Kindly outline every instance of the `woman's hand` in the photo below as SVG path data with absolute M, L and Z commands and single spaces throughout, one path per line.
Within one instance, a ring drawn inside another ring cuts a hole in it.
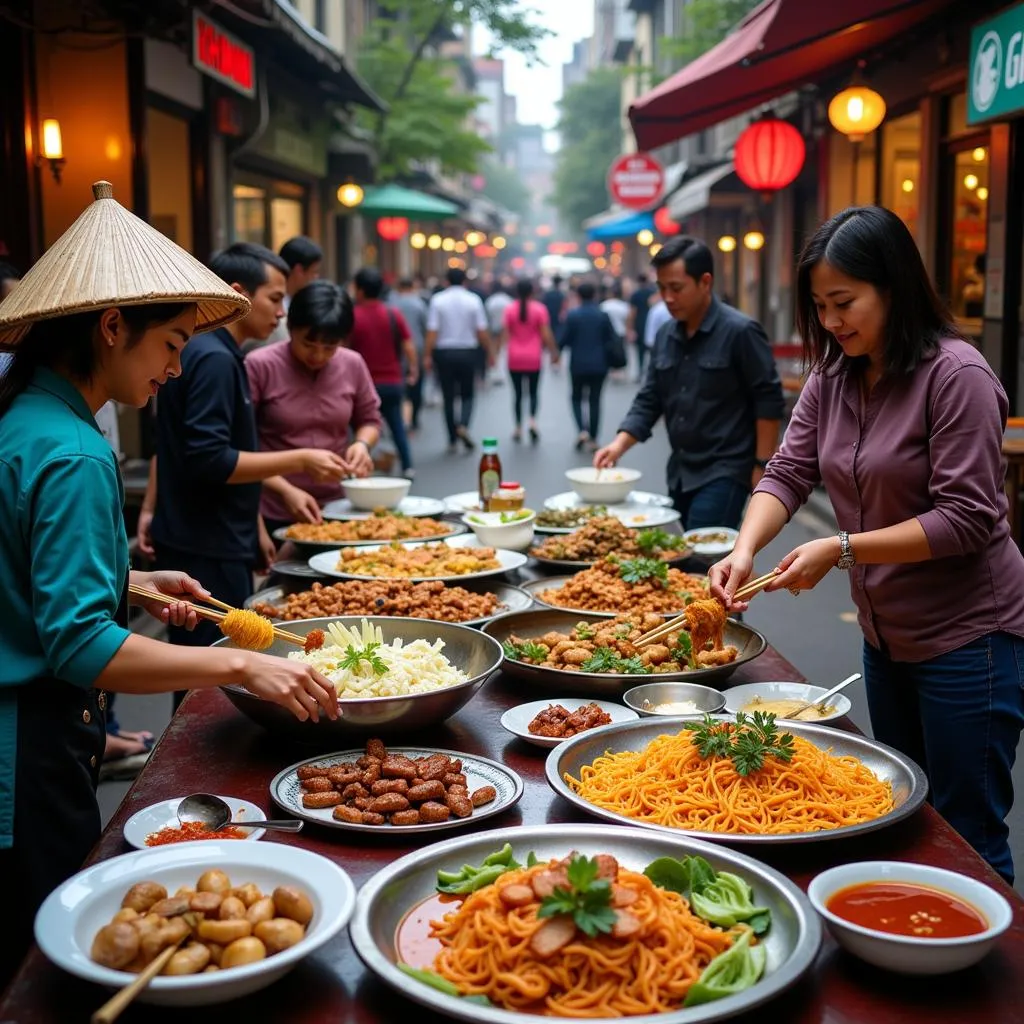
M 322 522 L 321 510 L 317 501 L 312 495 L 298 487 L 290 487 L 289 490 L 279 495 L 282 499 L 294 521 L 318 524 Z
M 277 559 L 277 548 L 266 528 L 262 515 L 258 516 L 258 538 L 259 554 L 261 563 L 259 567 L 261 570 L 268 571 Z
M 304 449 L 302 460 L 302 469 L 316 482 L 338 482 L 348 473 L 349 468 L 337 453 L 322 449 Z
M 836 565 L 841 553 L 838 537 L 830 537 L 811 541 L 799 546 L 784 557 L 779 564 L 780 574 L 765 590 L 774 591 L 785 588 L 796 594 L 803 590 L 812 590 L 823 577 Z
M 246 689 L 260 697 L 278 704 L 292 712 L 301 722 L 310 719 L 319 723 L 321 711 L 332 720 L 339 718 L 340 712 L 336 690 L 330 680 L 309 665 L 279 657 L 247 652 L 250 661 L 246 668 Z
M 743 612 L 748 606 L 748 602 L 733 600 L 733 593 L 750 578 L 753 566 L 753 554 L 743 549 L 735 548 L 732 552 L 709 569 L 709 576 L 711 596 L 719 599 L 729 611 Z
M 138 551 L 147 558 L 152 560 L 155 556 L 155 549 L 152 539 L 151 528 L 154 515 L 154 510 L 143 507 L 140 511 L 136 531 L 136 536 Z
M 364 478 L 369 476 L 374 469 L 372 458 L 366 445 L 358 440 L 348 447 L 345 454 L 345 460 L 352 475 L 358 478 Z
M 203 600 L 212 595 L 199 582 L 184 572 L 167 570 L 152 572 L 132 571 L 131 576 L 134 584 L 170 597 L 182 597 L 182 600 L 170 605 L 155 601 L 137 598 L 133 601 L 158 620 L 166 624 L 193 630 L 199 621 L 194 610 L 188 602 L 188 596 Z

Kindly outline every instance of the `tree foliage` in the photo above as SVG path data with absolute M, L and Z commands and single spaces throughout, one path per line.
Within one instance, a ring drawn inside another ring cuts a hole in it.
M 373 21 L 360 43 L 357 59 L 359 71 L 390 108 L 379 116 L 360 111 L 358 120 L 373 133 L 379 156 L 381 177 L 390 178 L 406 173 L 414 163 L 438 161 L 444 172 L 472 172 L 490 147 L 472 130 L 468 120 L 479 99 L 454 87 L 461 72 L 457 61 L 439 56 L 439 43 L 465 30 L 474 22 L 486 27 L 494 40 L 494 48 L 512 48 L 536 60 L 536 45 L 548 32 L 531 21 L 532 11 L 522 8 L 517 0 L 377 0 L 382 15 Z
M 659 39 L 659 50 L 664 60 L 678 68 L 692 61 L 720 42 L 761 0 L 690 0 L 683 8 L 683 26 L 678 35 Z
M 606 181 L 608 168 L 622 149 L 621 112 L 621 71 L 606 67 L 593 70 L 584 81 L 568 88 L 559 104 L 560 112 L 559 129 L 562 142 L 556 161 L 552 201 L 563 223 L 571 229 L 578 229 L 582 221 L 603 211 L 609 204 Z

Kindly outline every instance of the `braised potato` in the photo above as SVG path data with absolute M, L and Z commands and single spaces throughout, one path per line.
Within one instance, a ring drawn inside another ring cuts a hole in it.
M 220 945 L 225 946 L 238 939 L 248 937 L 252 932 L 252 924 L 244 919 L 218 920 L 205 920 L 198 923 L 197 930 L 198 937 L 205 941 L 210 941 Z
M 197 883 L 196 889 L 200 892 L 213 892 L 227 895 L 232 887 L 230 879 L 224 872 L 218 869 L 210 869 L 202 874 Z
M 218 910 L 217 915 L 220 920 L 245 919 L 247 914 L 247 908 L 244 902 L 236 896 L 227 896 L 222 901 Z
M 300 890 L 292 886 L 283 886 L 275 889 L 273 893 L 273 902 L 280 917 L 289 918 L 303 926 L 307 925 L 313 917 L 313 909 L 312 904 L 308 896 Z
M 276 908 L 272 897 L 264 897 L 251 905 L 246 912 L 245 917 L 255 926 L 259 923 L 273 919 L 276 915 Z
M 128 966 L 136 957 L 139 951 L 140 939 L 138 931 L 127 922 L 118 922 L 106 925 L 98 931 L 91 946 L 90 955 L 93 960 L 103 966 L 119 970 Z
M 204 945 L 200 943 L 193 943 L 182 949 L 178 950 L 171 958 L 163 972 L 165 975 L 174 976 L 190 975 L 202 972 L 209 966 L 211 958 L 210 950 Z
M 258 937 L 248 936 L 234 941 L 224 948 L 219 966 L 224 969 L 255 962 L 267 958 L 267 949 L 262 941 Z
M 137 883 L 130 888 L 122 901 L 121 908 L 131 908 L 142 914 L 148 912 L 152 905 L 167 897 L 168 893 L 165 887 L 155 882 L 148 881 Z
M 292 946 L 299 942 L 304 937 L 304 928 L 297 922 L 288 918 L 276 918 L 259 924 L 255 927 L 255 936 L 265 944 L 267 952 L 271 954 L 279 952 Z

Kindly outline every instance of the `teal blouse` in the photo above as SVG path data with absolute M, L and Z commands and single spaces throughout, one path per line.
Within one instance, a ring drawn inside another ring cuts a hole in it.
M 42 368 L 0 419 L 0 719 L 0 849 L 12 843 L 17 721 L 16 687 L 55 677 L 85 689 L 90 688 L 130 633 L 114 622 L 129 569 L 128 542 L 123 523 L 123 487 L 115 456 L 100 432 L 82 394 L 67 380 Z

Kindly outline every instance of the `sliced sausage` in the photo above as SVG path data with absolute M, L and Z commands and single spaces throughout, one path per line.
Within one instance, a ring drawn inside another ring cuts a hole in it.
M 616 910 L 616 922 L 612 929 L 612 933 L 613 937 L 620 939 L 630 938 L 638 933 L 642 927 L 642 921 L 628 910 Z
M 575 938 L 576 926 L 571 916 L 559 915 L 546 920 L 531 937 L 529 945 L 532 952 L 538 957 L 545 958 L 552 955 L 566 946 Z
M 341 796 L 339 792 L 332 791 L 321 793 L 305 793 L 302 798 L 303 807 L 310 809 L 323 809 L 337 806 L 341 801 Z
M 617 878 L 619 867 L 617 860 L 614 856 L 607 854 L 598 854 L 595 858 L 597 864 L 598 874 L 598 878 L 613 881 Z
M 511 907 L 519 907 L 529 905 L 535 901 L 534 892 L 528 884 L 509 884 L 498 891 L 499 897 L 504 904 Z
M 611 905 L 616 908 L 623 908 L 633 905 L 639 898 L 639 893 L 634 889 L 628 887 L 613 883 L 611 887 Z

